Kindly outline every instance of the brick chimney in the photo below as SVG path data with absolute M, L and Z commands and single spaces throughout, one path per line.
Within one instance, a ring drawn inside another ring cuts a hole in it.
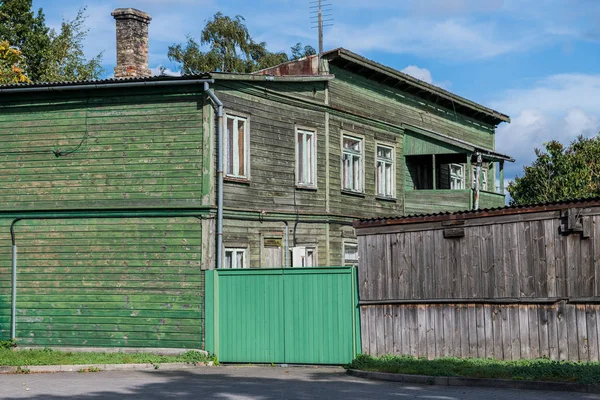
M 137 77 L 145 77 L 151 75 L 148 65 L 148 28 L 151 18 L 147 13 L 131 8 L 117 8 L 111 14 L 116 20 L 117 63 L 114 69 L 114 78 Z

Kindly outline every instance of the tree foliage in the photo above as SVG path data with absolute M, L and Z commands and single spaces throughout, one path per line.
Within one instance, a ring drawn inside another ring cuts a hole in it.
M 29 80 L 23 71 L 21 66 L 23 61 L 22 55 L 20 51 L 10 46 L 9 41 L 2 41 L 0 44 L 0 84 L 20 83 L 29 82 Z
M 83 44 L 87 34 L 85 27 L 85 8 L 79 10 L 76 17 L 72 20 L 63 20 L 60 31 L 51 30 L 46 25 L 43 10 L 39 9 L 35 15 L 32 9 L 32 0 L 0 0 L 0 40 L 6 40 L 15 48 L 19 50 L 22 56 L 21 64 L 25 75 L 32 81 L 60 81 L 96 79 L 102 74 L 100 54 L 88 60 L 84 55 Z
M 295 60 L 316 54 L 316 50 L 311 46 L 309 45 L 303 46 L 300 42 L 296 44 L 297 45 L 291 47 L 291 60 Z
M 600 136 L 585 138 L 581 136 L 566 147 L 557 141 L 546 143 L 543 150 L 535 149 L 537 159 L 529 166 L 524 167 L 524 174 L 509 185 L 508 190 L 512 198 L 511 203 L 516 205 L 558 201 L 596 196 L 600 196 Z
M 85 57 L 83 49 L 83 42 L 87 34 L 85 27 L 85 8 L 79 10 L 75 18 L 70 21 L 62 20 L 60 33 L 53 30 L 49 31 L 50 43 L 47 50 L 47 55 L 41 77 L 41 80 L 50 82 L 59 81 L 86 80 L 99 78 L 102 72 L 101 62 L 102 58 L 102 52 L 89 60 Z
M 187 74 L 196 74 L 211 71 L 242 73 L 249 73 L 283 63 L 290 59 L 285 52 L 269 52 L 265 42 L 256 42 L 251 36 L 245 24 L 245 20 L 242 16 L 238 15 L 233 18 L 226 16 L 219 12 L 208 21 L 201 33 L 200 42 L 188 35 L 186 44 L 175 44 L 169 47 L 168 54 L 169 59 L 182 64 L 182 73 Z M 297 59 L 309 54 L 316 54 L 311 46 L 302 46 L 299 42 L 292 50 L 292 59 Z M 203 46 L 207 47 L 207 51 L 202 50 Z
M 0 0 L 0 40 L 7 41 L 21 52 L 24 61 L 23 66 L 25 74 L 33 81 L 39 80 L 42 73 L 43 65 L 46 57 L 45 53 L 50 43 L 49 29 L 46 25 L 44 15 L 41 7 L 36 14 L 32 11 L 32 0 Z

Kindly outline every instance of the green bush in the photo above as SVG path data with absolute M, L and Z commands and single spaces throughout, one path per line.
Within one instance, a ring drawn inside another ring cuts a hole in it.
M 360 355 L 347 368 L 371 371 L 434 376 L 450 376 L 526 380 L 574 382 L 585 383 L 600 383 L 600 362 L 584 362 L 554 361 L 546 358 L 530 360 L 502 361 L 491 359 L 477 359 L 469 358 L 465 359 L 448 357 L 431 360 L 409 356 L 383 356 L 378 358 L 366 355 Z
M 0 341 L 0 349 L 10 349 L 16 347 L 17 345 L 16 341 L 12 339 L 8 340 L 6 340 Z

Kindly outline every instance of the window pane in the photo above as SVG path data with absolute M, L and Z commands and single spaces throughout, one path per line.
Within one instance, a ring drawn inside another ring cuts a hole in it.
M 244 268 L 244 252 L 242 251 L 237 251 L 236 266 L 236 268 Z
M 227 132 L 226 141 L 225 146 L 226 144 L 226 155 L 225 166 L 227 174 L 233 174 L 233 156 L 234 152 L 233 147 L 233 130 L 234 132 L 233 123 L 234 123 L 233 119 L 227 117 Z
M 350 167 L 351 163 L 351 156 L 347 154 L 343 154 L 343 184 L 344 188 L 346 188 L 350 189 L 351 187 L 351 180 L 352 172 Z
M 344 149 L 353 150 L 357 152 L 361 150 L 360 145 L 360 140 L 355 139 L 346 137 L 343 140 L 343 145 Z
M 305 264 L 306 267 L 311 267 L 315 266 L 314 263 L 314 250 L 310 249 L 307 249 L 306 251 Z
M 354 263 L 358 261 L 358 256 L 357 252 L 358 246 L 355 244 L 344 244 L 344 262 L 347 263 Z
M 299 183 L 305 183 L 304 158 L 305 154 L 304 153 L 304 136 L 302 132 L 298 132 L 297 138 L 298 144 L 298 161 L 297 159 L 298 175 Z
M 246 146 L 245 135 L 245 127 L 246 125 L 244 120 L 238 118 L 238 152 L 239 166 L 238 171 L 235 173 L 240 176 L 246 176 L 245 169 L 245 154 L 246 154 L 245 150 Z
M 360 168 L 360 159 L 357 157 L 353 157 L 352 161 L 353 169 L 353 182 L 352 189 L 357 191 L 361 189 L 361 181 L 360 183 L 361 178 L 360 173 L 361 173 Z
M 393 195 L 392 191 L 393 189 L 393 183 L 392 179 L 393 175 L 392 170 L 392 164 L 386 164 L 385 169 L 386 187 L 385 194 L 389 196 Z
M 314 155 L 314 142 L 313 144 L 314 137 L 312 133 L 306 133 L 306 168 L 305 166 L 306 174 L 306 184 L 314 184 L 314 161 L 313 159 Z
M 225 254 L 225 268 L 229 268 L 229 269 L 233 268 L 233 252 L 229 251 L 226 251 Z

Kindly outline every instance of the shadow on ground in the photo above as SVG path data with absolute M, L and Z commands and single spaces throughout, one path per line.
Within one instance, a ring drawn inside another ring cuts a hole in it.
M 0 396 L 1 399 L 13 400 L 25 398 L 38 400 L 77 399 L 120 399 L 126 398 L 155 399 L 173 398 L 182 399 L 252 399 L 263 400 L 286 399 L 317 399 L 340 398 L 347 400 L 374 398 L 370 388 L 374 382 L 351 379 L 339 372 L 302 373 L 299 377 L 296 372 L 288 378 L 285 369 L 272 373 L 273 377 L 243 376 L 239 373 L 233 374 L 221 373 L 219 368 L 207 373 L 197 373 L 189 371 L 165 371 L 137 372 L 139 379 L 132 379 L 128 372 L 127 377 L 111 372 L 89 373 L 72 375 L 68 377 L 63 374 L 45 374 L 50 385 L 42 388 L 34 375 L 23 375 L 20 380 L 31 381 L 31 392 L 23 393 L 23 396 L 9 397 Z M 66 385 L 59 392 L 49 386 L 60 385 L 62 380 Z M 99 391 L 98 381 L 106 382 Z M 93 381 L 86 390 L 86 380 Z M 55 380 L 51 377 L 60 378 Z

